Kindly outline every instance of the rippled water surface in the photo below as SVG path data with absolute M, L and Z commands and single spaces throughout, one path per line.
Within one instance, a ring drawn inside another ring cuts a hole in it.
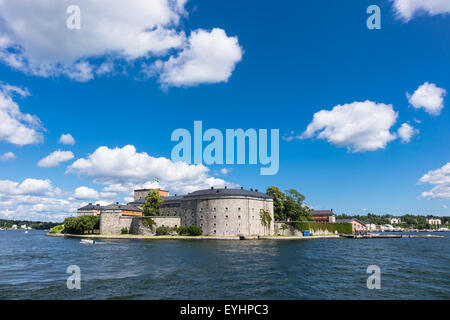
M 170 240 L 146 241 L 140 240 L 102 241 L 94 245 L 80 244 L 79 240 L 45 237 L 43 231 L 0 231 L 0 299 L 7 299 L 450 299 L 450 233 L 445 234 L 445 239 L 324 239 L 293 241 L 194 241 Z M 66 270 L 69 265 L 78 265 L 81 270 L 81 290 L 69 290 L 66 286 L 67 275 Z M 381 269 L 381 290 L 368 290 L 366 284 L 368 275 L 366 271 L 369 265 L 378 265 Z

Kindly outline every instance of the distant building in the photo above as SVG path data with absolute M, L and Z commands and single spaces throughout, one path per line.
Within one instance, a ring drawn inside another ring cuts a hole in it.
M 338 219 L 337 218 L 336 223 L 351 223 L 353 232 L 358 231 L 367 231 L 367 228 L 365 224 L 359 220 L 355 218 L 351 218 L 353 219 Z
M 141 208 L 131 205 L 125 205 L 117 203 L 115 204 L 111 204 L 107 206 L 102 207 L 102 213 L 107 211 L 110 212 L 114 212 L 118 213 L 122 216 L 143 216 L 143 214 Z
M 441 219 L 439 219 L 429 218 L 428 220 L 427 218 L 427 223 L 430 225 L 434 225 L 438 226 L 441 225 Z
M 11 229 L 17 229 L 18 228 L 16 224 L 15 224 L 11 226 Z
M 25 224 L 23 225 L 21 225 L 21 229 L 27 229 L 27 225 Z
M 401 219 L 399 218 L 389 218 L 390 224 L 399 224 L 401 223 Z
M 365 225 L 367 229 L 367 231 L 375 231 L 379 228 L 376 224 L 370 223 L 366 223 Z
M 98 204 L 94 205 L 91 203 L 89 203 L 89 204 L 77 210 L 77 215 L 80 216 L 96 216 L 100 215 L 101 211 L 103 207 Z
M 332 223 L 336 222 L 336 215 L 334 214 L 332 209 L 330 210 L 316 210 L 312 211 L 312 216 L 315 222 L 324 223 Z

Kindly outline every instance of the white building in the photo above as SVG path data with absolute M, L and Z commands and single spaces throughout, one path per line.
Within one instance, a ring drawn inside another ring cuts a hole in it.
M 399 218 L 389 218 L 390 224 L 399 224 L 401 223 L 401 219 Z
M 18 228 L 16 224 L 15 224 L 11 226 L 11 230 L 12 229 L 16 230 Z
M 429 218 L 428 220 L 427 218 L 427 223 L 430 225 L 441 225 L 441 220 L 439 219 Z
M 377 229 L 377 225 L 375 224 L 369 223 L 367 223 L 365 224 L 368 231 L 376 231 Z

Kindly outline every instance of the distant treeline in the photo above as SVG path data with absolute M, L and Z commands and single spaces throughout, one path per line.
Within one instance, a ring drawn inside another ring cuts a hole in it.
M 30 227 L 33 229 L 39 230 L 43 230 L 50 229 L 57 225 L 58 225 L 58 223 L 48 222 L 35 221 L 17 220 L 10 220 L 0 219 L 0 228 L 10 228 L 14 225 L 17 225 L 18 229 L 19 228 L 23 225 L 27 225 L 25 226 Z
M 391 224 L 389 218 L 400 218 L 401 222 L 398 226 L 406 228 L 414 228 L 419 229 L 428 228 L 429 226 L 426 220 L 431 218 L 436 219 L 440 219 L 443 226 L 450 223 L 450 216 L 444 216 L 442 217 L 429 215 L 425 216 L 415 215 L 410 215 L 408 214 L 400 216 L 384 215 L 376 215 L 370 213 L 366 215 L 346 215 L 348 214 L 336 215 L 337 219 L 345 219 L 356 218 L 363 222 L 377 224 L 375 225 Z

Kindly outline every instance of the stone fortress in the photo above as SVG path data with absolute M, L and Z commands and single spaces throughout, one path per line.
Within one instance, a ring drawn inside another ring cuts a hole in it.
M 204 236 L 229 236 L 252 237 L 270 235 L 274 235 L 274 227 L 273 200 L 267 195 L 256 190 L 234 189 L 223 188 L 217 189 L 212 187 L 209 189 L 196 191 L 183 196 L 169 196 L 168 191 L 158 190 L 163 200 L 161 207 L 161 216 L 152 217 L 157 227 L 162 226 L 172 227 L 196 225 L 201 226 Z M 148 193 L 152 189 L 142 189 L 134 191 L 134 201 L 124 205 L 118 203 L 102 207 L 90 204 L 78 210 L 78 215 L 100 215 L 100 234 L 119 234 L 124 227 L 128 230 L 130 234 L 153 234 L 152 230 L 144 226 L 142 212 L 142 206 Z M 269 227 L 264 227 L 261 222 L 260 214 L 262 210 L 268 211 L 273 220 Z

